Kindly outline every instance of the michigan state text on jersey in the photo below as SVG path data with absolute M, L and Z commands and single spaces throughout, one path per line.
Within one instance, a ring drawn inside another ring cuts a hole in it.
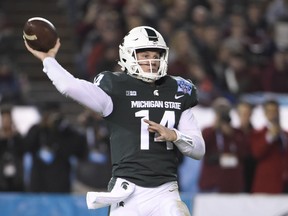
M 114 108 L 111 114 L 105 118 L 109 123 L 111 134 L 110 140 L 113 166 L 113 176 L 122 177 L 138 185 L 145 187 L 153 187 L 158 186 L 166 182 L 177 180 L 177 148 L 170 142 L 155 142 L 154 137 L 156 134 L 149 133 L 143 120 L 145 118 L 159 123 L 169 128 L 177 128 L 181 114 L 185 110 L 198 104 L 196 89 L 192 83 L 179 77 L 166 76 L 155 82 L 155 85 L 136 79 L 123 72 L 105 72 L 98 75 L 95 79 L 95 83 L 109 95 L 112 99 Z

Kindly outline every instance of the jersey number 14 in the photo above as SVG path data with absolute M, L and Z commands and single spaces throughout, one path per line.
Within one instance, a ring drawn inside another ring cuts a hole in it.
M 141 140 L 140 145 L 140 149 L 143 150 L 149 150 L 149 137 L 148 124 L 144 122 L 144 118 L 145 119 L 149 120 L 149 110 L 141 110 L 135 113 L 136 118 L 137 117 L 141 117 L 141 131 L 140 138 Z M 168 128 L 173 128 L 175 124 L 175 112 L 173 111 L 165 111 L 163 116 L 160 122 L 160 124 Z M 172 150 L 173 148 L 173 144 L 170 142 L 166 142 L 167 151 L 168 150 Z M 157 134 L 155 134 L 155 137 L 157 137 Z

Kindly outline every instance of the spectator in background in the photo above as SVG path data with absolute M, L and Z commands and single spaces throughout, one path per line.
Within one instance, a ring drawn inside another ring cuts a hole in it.
M 121 40 L 123 35 L 122 30 L 120 27 L 121 20 L 118 11 L 107 9 L 100 12 L 95 17 L 92 28 L 86 33 L 86 38 L 81 47 L 81 53 L 77 57 L 77 65 L 79 68 L 79 77 L 87 80 L 92 81 L 102 68 L 104 64 L 106 66 L 104 67 L 112 70 L 117 64 L 118 50 L 114 48 L 117 47 L 116 44 L 119 44 Z M 93 14 L 93 11 L 89 12 Z M 94 11 L 95 13 L 98 11 Z
M 247 33 L 247 24 L 242 14 L 240 14 L 235 12 L 230 14 L 229 14 L 226 31 L 223 32 L 225 35 L 222 42 L 223 46 L 227 47 L 234 53 L 243 53 L 249 42 L 249 39 Z
M 256 1 L 252 1 L 248 4 L 247 9 L 246 16 L 244 17 L 246 21 L 247 26 L 246 27 L 246 32 L 249 37 L 253 40 L 254 39 L 255 40 L 259 39 L 261 41 L 265 41 L 268 37 L 268 33 L 267 28 L 268 30 L 268 24 L 265 18 L 264 13 L 265 5 L 260 3 Z
M 237 193 L 244 192 L 245 188 L 244 177 L 244 160 L 246 152 L 246 148 L 247 143 L 241 130 L 232 127 L 231 123 L 230 114 L 231 105 L 227 99 L 223 98 L 217 98 L 213 103 L 213 107 L 215 114 L 215 121 L 213 126 L 210 126 L 203 129 L 203 137 L 207 146 L 207 150 L 202 163 L 199 181 L 199 188 L 201 192 Z
M 288 133 L 281 128 L 280 122 L 279 103 L 275 100 L 266 100 L 263 105 L 264 113 L 267 120 L 266 126 L 258 131 L 253 135 L 252 146 L 252 150 L 253 154 L 257 161 L 257 167 L 256 167 L 254 180 L 252 188 L 252 193 L 264 193 L 277 194 L 285 192 L 288 193 Z
M 70 125 L 59 110 L 60 108 L 58 103 L 46 103 L 42 110 L 42 118 L 40 123 L 32 126 L 26 135 L 26 150 L 31 154 L 33 161 L 31 172 L 30 181 L 28 187 L 28 192 L 34 192 L 67 193 L 71 192 L 71 177 L 73 174 L 73 168 L 71 164 L 71 158 L 74 157 L 81 158 L 85 156 L 86 152 L 86 141 L 84 136 L 78 131 Z
M 259 70 L 264 70 L 261 66 L 265 67 L 265 63 L 270 59 L 275 49 L 271 35 L 274 34 L 270 32 L 270 28 L 268 25 L 264 15 L 265 4 L 255 1 L 251 1 L 247 7 L 245 19 L 246 21 L 246 31 L 248 38 L 248 43 L 246 49 L 246 53 L 250 61 L 250 67 L 255 67 L 255 69 L 259 68 Z
M 85 109 L 79 116 L 78 121 L 79 121 L 79 125 L 85 134 L 88 146 L 88 153 L 86 158 L 79 160 L 76 168 L 75 183 L 73 187 L 75 192 L 85 193 L 89 191 L 102 191 L 106 190 L 107 184 L 111 177 L 111 171 L 112 167 L 110 155 L 109 134 L 108 128 L 105 121 L 97 114 L 89 109 Z
M 189 17 L 189 15 L 191 7 L 190 8 L 191 1 L 187 0 L 179 0 L 177 1 L 171 1 L 167 8 L 166 7 L 165 13 L 166 17 L 170 19 L 175 29 L 177 29 L 183 27 L 184 27 L 183 24 L 185 25 Z
M 223 30 L 225 27 L 226 22 L 227 18 L 227 7 L 225 3 L 225 0 L 207 0 L 209 6 L 210 12 L 209 20 L 213 20 L 221 26 Z
M 94 31 L 96 21 L 99 17 L 100 11 L 104 9 L 102 5 L 99 1 L 95 0 L 90 0 L 92 1 L 86 1 L 86 7 L 83 7 L 82 12 L 81 19 L 76 22 L 75 26 L 76 38 L 76 42 L 78 46 L 79 49 L 81 49 L 83 45 L 89 38 L 87 38 L 91 31 Z
M 250 193 L 251 193 L 251 191 L 255 170 L 256 162 L 252 154 L 252 137 L 255 130 L 251 122 L 251 118 L 253 111 L 254 106 L 250 103 L 245 101 L 240 101 L 237 103 L 236 110 L 239 117 L 239 128 L 243 133 L 247 142 L 247 153 L 244 159 L 244 170 L 245 188 L 245 192 Z
M 167 42 L 168 43 L 170 44 L 170 37 L 173 33 L 174 32 L 174 28 L 172 23 L 170 19 L 168 17 L 164 16 L 163 17 L 159 17 L 158 21 L 157 19 L 157 25 L 160 33 L 161 31 L 163 36 L 163 37 Z
M 286 0 L 274 0 L 270 1 L 266 9 L 266 19 L 270 26 L 274 25 L 277 21 L 282 20 L 287 20 L 288 18 L 288 1 Z
M 210 106 L 210 105 L 216 98 L 221 96 L 221 92 L 219 88 L 217 87 L 213 81 L 205 72 L 201 63 L 200 62 L 192 61 L 189 66 L 189 70 L 193 79 L 191 79 L 195 84 L 198 88 L 199 102 L 202 106 Z
M 0 102 L 3 103 L 21 104 L 25 103 L 25 94 L 24 83 L 22 82 L 24 77 L 19 76 L 14 65 L 13 64 L 8 58 L 4 57 L 0 58 Z
M 190 15 L 189 18 L 191 20 L 189 20 L 193 27 L 194 26 L 205 26 L 209 19 L 210 14 L 208 8 L 202 5 L 197 5 L 193 7 L 189 15 Z
M 0 9 L 0 56 L 2 57 L 6 56 L 5 57 L 11 58 L 15 57 L 15 52 L 16 54 L 14 47 L 15 49 L 15 44 L 14 31 L 13 27 L 9 22 L 10 20 L 5 12 Z
M 221 33 L 222 35 L 219 25 L 217 25 L 219 24 L 212 21 L 210 22 L 209 22 L 203 26 L 192 26 L 192 34 L 194 34 L 195 28 L 199 28 L 200 28 L 199 33 L 199 34 L 193 36 L 193 42 L 202 61 L 202 65 L 205 71 L 209 78 L 214 80 L 216 79 L 216 75 L 214 67 L 213 67 L 216 62 L 217 58 L 217 54 L 219 47 L 221 43 Z M 198 31 L 197 29 L 195 30 Z
M 189 33 L 188 33 L 187 29 L 179 29 L 172 34 L 170 42 L 169 65 L 168 73 L 171 75 L 177 76 L 181 76 L 187 79 L 191 79 L 194 78 L 191 69 L 190 70 L 190 65 L 194 62 L 200 61 L 199 60 L 199 56 L 197 52 L 190 39 Z
M 0 191 L 5 192 L 23 192 L 24 190 L 23 162 L 24 147 L 23 144 L 23 138 L 20 134 L 16 129 L 13 121 L 12 114 L 12 107 L 8 105 L 2 105 L 0 109 L 1 109 L 1 117 L 0 140 Z
M 158 11 L 158 7 L 159 5 L 157 1 L 152 2 L 148 0 L 144 0 L 140 1 L 136 0 L 126 0 L 125 3 L 124 7 L 122 9 L 122 15 L 125 26 L 124 28 L 124 32 L 128 31 L 130 29 L 143 24 L 144 21 L 147 25 L 154 25 L 155 22 L 157 22 L 157 18 L 159 18 L 159 14 L 163 11 Z
M 105 27 L 100 33 L 99 41 L 94 43 L 87 57 L 87 64 L 88 80 L 93 80 L 96 75 L 104 70 L 115 70 L 118 66 L 117 61 L 119 53 L 118 47 L 115 45 L 120 43 L 119 37 L 122 33 L 119 25 L 116 20 L 109 21 L 110 25 Z M 115 17 L 119 15 L 113 10 L 110 15 L 108 14 L 107 16 L 114 14 Z M 114 18 L 117 19 L 117 17 Z
M 234 103 L 238 100 L 240 95 L 250 93 L 254 91 L 261 90 L 262 86 L 260 81 L 259 83 L 259 75 L 257 70 L 253 71 L 250 69 L 247 57 L 242 53 L 232 53 L 228 59 L 227 66 L 223 72 L 223 78 L 221 87 L 220 87 L 224 94 L 230 101 Z
M 271 59 L 267 64 L 265 68 L 263 68 L 262 75 L 263 84 L 263 88 L 265 91 L 277 93 L 288 93 L 288 87 L 287 83 L 288 77 L 288 49 L 286 50 L 278 50 L 274 53 L 272 58 Z

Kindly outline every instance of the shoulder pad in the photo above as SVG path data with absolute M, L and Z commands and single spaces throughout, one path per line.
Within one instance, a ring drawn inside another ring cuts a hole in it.
M 184 94 L 188 95 L 187 100 L 187 106 L 189 107 L 193 107 L 197 105 L 198 103 L 198 95 L 196 86 L 193 84 L 191 80 L 182 78 L 183 77 L 177 76 L 170 76 L 176 81 L 177 89 L 177 94 L 182 95 L 180 94 Z
M 115 72 L 106 71 L 99 73 L 94 79 L 94 84 L 95 84 L 101 88 L 103 90 L 110 95 L 111 92 L 113 91 L 113 87 L 117 82 L 121 82 L 127 78 L 126 73 L 122 72 Z

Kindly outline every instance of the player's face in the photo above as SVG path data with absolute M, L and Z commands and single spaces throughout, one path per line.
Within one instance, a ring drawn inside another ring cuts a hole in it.
M 160 53 L 156 51 L 152 51 L 146 50 L 147 51 L 143 51 L 137 52 L 136 56 L 138 61 L 139 61 L 139 64 L 144 72 L 150 72 L 157 73 L 158 70 L 160 65 Z

